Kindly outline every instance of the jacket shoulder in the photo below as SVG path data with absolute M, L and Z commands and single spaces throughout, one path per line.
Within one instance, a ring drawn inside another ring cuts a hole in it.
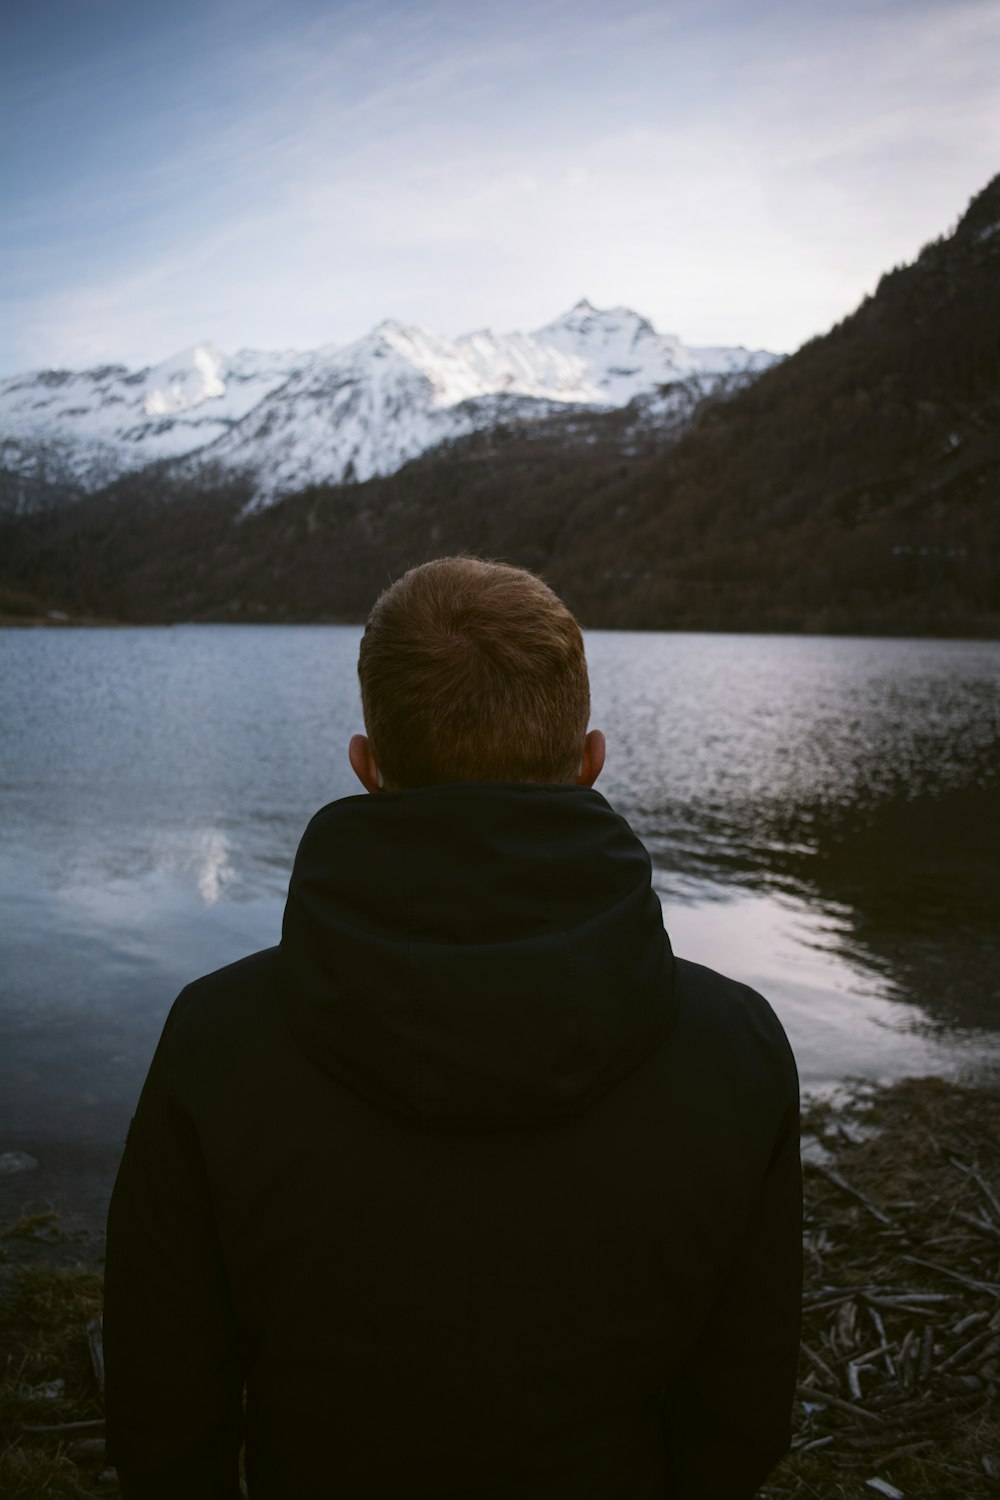
M 275 1027 L 280 1025 L 277 1002 L 278 948 L 273 946 L 218 969 L 187 985 L 175 1000 L 165 1024 L 171 1080 L 176 1082 L 180 1075 L 200 1074 L 220 1063 L 231 1067 L 242 1054 L 259 1052 L 272 1044 Z
M 758 1076 L 786 1096 L 798 1096 L 798 1079 L 795 1061 L 784 1027 L 769 1002 L 750 986 L 697 963 L 677 959 L 677 986 L 679 1002 L 679 1029 L 697 1050 L 709 1050 L 721 1067 Z
M 194 1004 L 218 1003 L 225 997 L 232 999 L 264 984 L 273 982 L 279 959 L 279 946 L 273 946 L 242 958 L 205 975 L 187 985 L 178 998 L 178 1006 L 183 1000 L 185 1009 Z

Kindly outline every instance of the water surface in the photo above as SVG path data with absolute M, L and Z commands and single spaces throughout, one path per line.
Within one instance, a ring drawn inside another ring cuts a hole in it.
M 923 1072 L 981 1075 L 997 1068 L 1000 781 L 1000 644 L 709 635 L 588 634 L 595 722 L 608 733 L 608 764 L 598 787 L 647 842 L 675 951 L 747 981 L 766 994 L 787 1026 L 806 1089 L 831 1087 L 849 1075 L 878 1079 Z M 3 812 L 0 882 L 5 918 L 0 947 L 0 1151 L 28 1151 L 42 1163 L 37 1171 L 0 1179 L 0 1211 L 48 1198 L 65 1212 L 99 1215 L 147 1063 L 170 1002 L 188 979 L 277 940 L 289 869 L 302 828 L 319 805 L 359 790 L 346 761 L 347 739 L 362 723 L 354 672 L 360 631 L 351 627 L 204 627 L 0 632 L 0 733 Z

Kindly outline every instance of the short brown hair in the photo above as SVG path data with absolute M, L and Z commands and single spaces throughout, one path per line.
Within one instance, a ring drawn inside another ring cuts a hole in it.
M 590 710 L 589 684 L 580 625 L 558 597 L 539 577 L 521 568 L 463 556 L 436 559 L 408 571 L 379 597 L 366 624 L 358 666 L 365 723 L 375 760 L 387 783 L 402 788 L 457 781 L 573 782 L 579 769 Z

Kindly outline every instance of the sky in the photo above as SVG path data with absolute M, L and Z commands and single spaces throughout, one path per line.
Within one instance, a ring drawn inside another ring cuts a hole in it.
M 323 3 L 318 0 L 178 0 L 166 7 L 111 0 L 36 0 L 6 9 L 0 83 L 0 376 L 34 368 L 155 363 L 201 340 L 227 351 L 345 344 L 389 316 L 452 336 L 487 326 L 498 332 L 541 327 L 585 296 L 598 307 L 630 306 L 686 342 L 791 351 L 850 312 L 887 270 L 948 229 L 1000 165 L 1000 0 L 543 0 Z

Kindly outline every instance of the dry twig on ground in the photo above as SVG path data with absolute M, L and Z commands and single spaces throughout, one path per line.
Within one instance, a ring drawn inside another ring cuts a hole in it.
M 805 1286 L 802 1356 L 794 1415 L 793 1450 L 760 1492 L 762 1500 L 870 1500 L 873 1494 L 906 1496 L 906 1500 L 976 1500 L 1000 1493 L 1000 1094 L 926 1079 L 905 1081 L 853 1106 L 851 1119 L 871 1128 L 853 1139 L 831 1109 L 815 1108 L 804 1117 L 804 1130 L 817 1138 L 829 1158 L 805 1168 Z

